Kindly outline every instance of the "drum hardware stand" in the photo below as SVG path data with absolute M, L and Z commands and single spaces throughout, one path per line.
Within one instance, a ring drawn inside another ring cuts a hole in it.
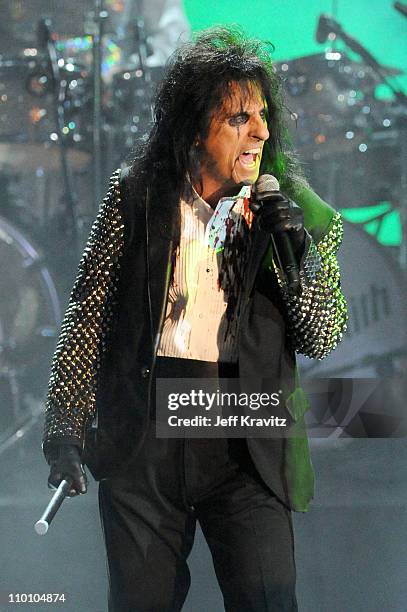
M 393 6 L 399 13 L 405 17 L 407 17 L 407 4 L 400 2 L 394 2 Z
M 135 65 L 133 69 L 136 78 L 141 85 L 140 90 L 145 94 L 141 97 L 133 98 L 134 106 L 134 114 L 138 114 L 139 123 L 137 127 L 145 129 L 138 134 L 142 138 L 146 136 L 145 130 L 146 123 L 152 122 L 152 107 L 151 103 L 152 83 L 152 75 L 146 61 L 148 55 L 147 50 L 145 24 L 140 0 L 134 0 L 135 10 L 135 15 L 132 14 L 131 42 L 132 44 L 131 63 Z M 132 149 L 135 144 L 131 136 L 130 143 L 126 141 L 126 147 Z M 130 128 L 133 127 L 134 121 L 132 118 Z
M 407 158 L 407 120 L 405 119 L 407 108 L 407 98 L 406 94 L 392 85 L 388 79 L 382 66 L 364 46 L 345 32 L 340 24 L 334 19 L 326 15 L 322 14 L 319 19 L 316 37 L 318 42 L 324 42 L 328 37 L 329 33 L 334 33 L 353 51 L 357 53 L 379 78 L 380 82 L 387 86 L 390 89 L 401 108 L 400 119 L 401 165 L 400 181 L 401 195 L 401 200 L 399 206 L 402 235 L 401 243 L 399 253 L 399 261 L 402 272 L 407 275 Z
M 148 68 L 146 63 L 147 57 L 147 49 L 144 17 L 142 17 L 141 4 L 140 0 L 136 0 L 137 8 L 137 17 L 135 25 L 135 35 L 136 51 L 135 53 L 138 59 L 139 64 L 139 68 L 142 74 L 142 78 L 144 83 L 145 89 L 148 93 L 147 98 L 150 102 L 151 98 L 151 87 L 152 83 L 151 72 Z M 150 121 L 152 118 L 152 112 L 151 101 L 150 104 Z
M 104 24 L 108 16 L 108 12 L 103 9 L 103 0 L 95 0 L 94 11 L 88 23 L 88 33 L 92 39 L 93 80 L 93 185 L 93 196 L 95 213 L 99 208 L 102 196 L 102 89 L 102 45 L 104 30 Z
M 65 189 L 64 200 L 70 223 L 70 229 L 72 233 L 72 239 L 74 250 L 77 254 L 79 250 L 76 211 L 77 199 L 73 189 L 70 171 L 68 165 L 66 140 L 63 130 L 65 126 L 64 107 L 65 98 L 66 94 L 65 89 L 66 84 L 60 74 L 57 55 L 54 41 L 51 29 L 51 21 L 47 18 L 42 18 L 38 23 L 37 31 L 39 48 L 45 50 L 48 56 L 51 79 L 51 83 L 54 113 L 55 115 L 55 128 L 58 139 L 62 172 Z
M 142 72 L 144 83 L 150 87 L 151 87 L 151 75 L 150 71 L 146 66 L 147 55 L 147 51 L 145 29 L 145 24 L 144 19 L 142 15 L 141 6 L 140 0 L 136 0 L 138 15 L 136 19 L 135 26 L 135 38 L 136 48 L 135 55 L 137 56 L 139 63 L 139 68 Z

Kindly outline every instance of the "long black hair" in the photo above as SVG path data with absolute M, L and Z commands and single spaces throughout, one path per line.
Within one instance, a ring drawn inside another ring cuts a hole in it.
M 305 181 L 291 148 L 290 141 L 284 118 L 286 113 L 280 77 L 274 71 L 270 54 L 272 44 L 249 38 L 236 26 L 209 28 L 198 33 L 193 41 L 183 44 L 172 56 L 164 79 L 157 91 L 154 105 L 153 124 L 147 140 L 137 147 L 132 166 L 133 174 L 142 184 L 162 187 L 167 195 L 165 201 L 167 206 L 174 206 L 183 192 L 187 175 L 199 180 L 199 160 L 196 142 L 198 134 L 202 140 L 207 135 L 211 119 L 215 110 L 219 109 L 225 97 L 230 96 L 230 82 L 238 82 L 243 90 L 253 84 L 259 87 L 267 103 L 267 122 L 270 135 L 264 146 L 260 172 L 273 174 L 280 182 L 281 188 L 289 193 L 295 192 L 295 185 Z

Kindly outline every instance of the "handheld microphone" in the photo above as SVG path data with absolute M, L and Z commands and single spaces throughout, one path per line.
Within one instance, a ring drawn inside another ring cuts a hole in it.
M 299 270 L 298 265 L 293 250 L 290 237 L 288 232 L 281 232 L 271 235 L 273 245 L 280 268 L 286 279 L 287 287 L 289 292 L 295 294 L 299 294 L 301 289 Z M 255 200 L 250 205 L 251 210 L 255 214 L 261 210 L 262 204 L 265 200 L 269 200 L 277 202 L 287 200 L 280 191 L 279 181 L 272 175 L 266 174 L 260 176 L 256 184 Z
M 35 530 L 38 535 L 45 535 L 48 531 L 50 525 L 56 513 L 64 500 L 68 495 L 72 485 L 72 479 L 69 478 L 62 480 L 41 517 L 34 525 Z

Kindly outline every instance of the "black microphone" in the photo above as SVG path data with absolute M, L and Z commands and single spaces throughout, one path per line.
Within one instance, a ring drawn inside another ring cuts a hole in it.
M 288 232 L 281 232 L 271 235 L 274 249 L 280 268 L 286 279 L 288 289 L 290 293 L 300 294 L 301 286 L 298 264 L 294 253 L 290 237 Z M 250 205 L 251 210 L 255 214 L 261 209 L 263 200 L 271 200 L 276 202 L 288 200 L 280 191 L 279 181 L 273 175 L 265 174 L 260 176 L 256 184 L 255 199 Z

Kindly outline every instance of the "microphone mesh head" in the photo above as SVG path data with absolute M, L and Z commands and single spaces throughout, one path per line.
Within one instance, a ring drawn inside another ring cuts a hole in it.
M 268 174 L 264 174 L 259 177 L 256 183 L 256 193 L 260 194 L 262 193 L 274 191 L 279 191 L 280 188 L 278 180 L 272 175 Z
M 40 520 L 36 522 L 34 526 L 35 530 L 38 535 L 44 535 L 47 533 L 49 526 L 49 524 L 44 520 L 40 519 Z

